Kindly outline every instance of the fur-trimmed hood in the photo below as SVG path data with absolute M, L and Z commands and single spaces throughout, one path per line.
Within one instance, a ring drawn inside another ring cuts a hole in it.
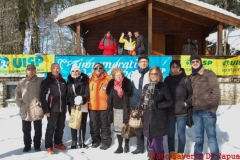
M 131 82 L 128 78 L 124 77 L 122 84 L 122 88 L 124 92 L 124 94 L 126 94 L 128 96 L 132 96 L 133 92 L 132 94 L 132 87 Z M 110 95 L 112 88 L 113 90 L 114 84 L 114 79 L 113 79 L 109 81 L 106 91 L 108 96 L 109 95 Z
M 89 77 L 85 74 L 81 72 L 80 76 L 75 79 L 80 80 L 80 83 L 88 83 L 89 79 Z M 74 83 L 74 79 L 76 78 L 72 78 L 71 75 L 72 74 L 69 74 L 68 79 L 68 83 L 73 84 Z

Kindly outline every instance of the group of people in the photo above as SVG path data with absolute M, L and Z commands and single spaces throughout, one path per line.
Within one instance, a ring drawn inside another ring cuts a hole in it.
M 124 45 L 123 50 L 121 54 L 124 55 L 139 55 L 143 54 L 145 50 L 144 41 L 144 36 L 142 35 L 137 31 L 134 32 L 134 36 L 133 37 L 132 32 L 128 31 L 128 33 L 126 37 L 123 31 L 123 34 L 122 32 L 119 40 L 119 44 Z M 102 38 L 101 40 L 98 47 L 101 50 L 103 50 L 103 55 L 117 55 L 118 50 L 117 48 L 117 44 L 110 31 L 108 30 L 104 36 L 103 40 Z
M 189 79 L 179 61 L 173 60 L 170 64 L 171 73 L 163 80 L 163 76 L 161 70 L 156 66 L 149 69 L 149 59 L 147 55 L 140 55 L 138 58 L 138 69 L 132 73 L 132 78 L 128 79 L 124 74 L 122 68 L 113 68 L 111 77 L 105 72 L 103 63 L 96 63 L 93 67 L 93 72 L 90 78 L 79 70 L 81 69 L 75 63 L 71 69 L 67 82 L 61 77 L 59 64 L 55 63 L 51 64 L 51 71 L 45 79 L 38 78 L 36 74 L 36 67 L 31 64 L 27 66 L 26 77 L 21 80 L 18 85 L 15 92 L 16 101 L 20 109 L 20 113 L 22 120 L 22 126 L 24 137 L 24 147 L 23 152 L 27 152 L 31 150 L 31 120 L 34 124 L 35 133 L 33 142 L 36 151 L 40 151 L 42 127 L 41 122 L 44 114 L 47 118 L 48 122 L 45 137 L 45 147 L 48 153 L 54 153 L 53 147 L 63 150 L 67 149 L 62 140 L 64 126 L 66 117 L 67 107 L 68 105 L 69 115 L 74 104 L 74 99 L 80 96 L 82 100 L 82 104 L 88 104 L 88 111 L 90 112 L 83 114 L 79 136 L 79 141 L 77 138 L 77 130 L 71 129 L 72 139 L 71 149 L 78 148 L 78 140 L 80 147 L 88 147 L 84 142 L 85 138 L 88 113 L 89 113 L 90 125 L 90 132 L 92 140 L 91 147 L 106 150 L 112 145 L 110 113 L 113 112 L 113 131 L 117 134 L 118 147 L 114 153 L 129 153 L 129 139 L 125 139 L 123 148 L 123 139 L 121 136 L 122 127 L 128 123 L 131 111 L 134 109 L 143 109 L 143 128 L 134 129 L 137 141 L 137 147 L 131 154 L 145 153 L 144 137 L 147 137 L 147 149 L 150 160 L 164 159 L 163 136 L 167 135 L 170 159 L 183 159 L 184 150 L 186 142 L 185 130 L 186 132 L 187 111 L 189 107 L 193 106 L 193 117 L 195 133 L 195 140 L 194 153 L 195 159 L 202 159 L 203 155 L 204 131 L 205 129 L 208 139 L 208 144 L 213 159 L 218 159 L 219 150 L 216 135 L 216 111 L 218 107 L 220 98 L 220 92 L 216 75 L 212 71 L 208 70 L 203 67 L 201 57 L 197 54 L 193 54 L 190 58 L 192 68 L 192 72 Z M 175 146 L 175 134 L 176 130 L 178 134 L 178 146 L 176 150 Z

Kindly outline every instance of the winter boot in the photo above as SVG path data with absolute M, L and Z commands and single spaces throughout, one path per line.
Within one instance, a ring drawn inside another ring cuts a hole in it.
M 183 153 L 177 153 L 176 160 L 183 160 Z
M 71 149 L 76 149 L 77 147 L 77 141 L 72 141 Z
M 175 160 L 176 158 L 176 153 L 173 151 L 172 150 L 169 154 L 169 160 Z

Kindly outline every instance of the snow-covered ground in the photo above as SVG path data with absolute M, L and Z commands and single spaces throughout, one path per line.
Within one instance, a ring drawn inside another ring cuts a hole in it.
M 55 148 L 53 155 L 47 154 L 44 147 L 44 143 L 45 131 L 47 123 L 46 118 L 43 119 L 43 134 L 42 141 L 41 152 L 35 152 L 33 147 L 29 153 L 23 153 L 23 140 L 22 127 L 21 120 L 19 114 L 19 109 L 16 107 L 9 107 L 7 108 L 0 108 L 0 159 L 7 160 L 25 160 L 48 159 L 59 159 L 70 160 L 74 159 L 85 160 L 87 159 L 92 160 L 135 160 L 135 159 L 142 160 L 147 160 L 147 153 L 142 154 L 138 155 L 133 155 L 130 153 L 116 154 L 112 153 L 117 149 L 117 142 L 116 135 L 112 132 L 113 141 L 112 146 L 107 150 L 103 151 L 98 148 L 80 149 L 73 150 L 69 149 L 71 144 L 71 136 L 69 126 L 68 128 L 66 120 L 66 124 L 64 131 L 63 143 L 69 148 L 63 152 Z M 240 106 L 235 105 L 233 106 L 220 106 L 217 112 L 217 137 L 219 145 L 220 150 L 223 156 L 228 154 L 229 156 L 233 156 L 238 154 L 238 158 L 240 158 L 240 131 L 238 123 L 240 120 L 239 112 L 240 114 Z M 194 127 L 186 129 L 186 139 L 187 141 L 185 150 L 185 154 L 193 154 L 194 140 Z M 136 146 L 136 138 L 132 138 L 130 141 L 130 151 L 135 150 Z M 86 139 L 87 139 L 86 144 L 91 144 L 91 140 L 89 132 L 89 127 L 88 125 Z M 209 150 L 207 146 L 207 137 L 205 137 L 204 153 L 209 153 Z M 164 143 L 165 153 L 168 153 L 166 137 L 164 137 Z M 83 150 L 85 154 L 82 155 Z M 222 157 L 223 160 L 227 158 Z M 69 117 L 67 115 L 67 120 Z

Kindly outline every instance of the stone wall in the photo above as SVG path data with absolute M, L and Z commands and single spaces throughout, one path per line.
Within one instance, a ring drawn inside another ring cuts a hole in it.
M 8 104 L 6 104 L 7 92 L 7 87 L 6 82 L 17 82 L 21 79 L 23 78 L 21 77 L 0 77 L 0 107 L 4 107 Z
M 228 77 L 219 77 L 218 79 L 221 92 L 221 98 L 220 105 L 235 105 L 240 104 L 240 78 Z M 14 106 L 14 101 L 13 103 L 11 99 L 10 101 L 6 99 L 7 95 L 7 87 L 6 83 L 11 82 L 17 82 L 25 76 L 23 75 L 20 76 L 12 77 L 0 77 L 0 107 L 13 106 Z

